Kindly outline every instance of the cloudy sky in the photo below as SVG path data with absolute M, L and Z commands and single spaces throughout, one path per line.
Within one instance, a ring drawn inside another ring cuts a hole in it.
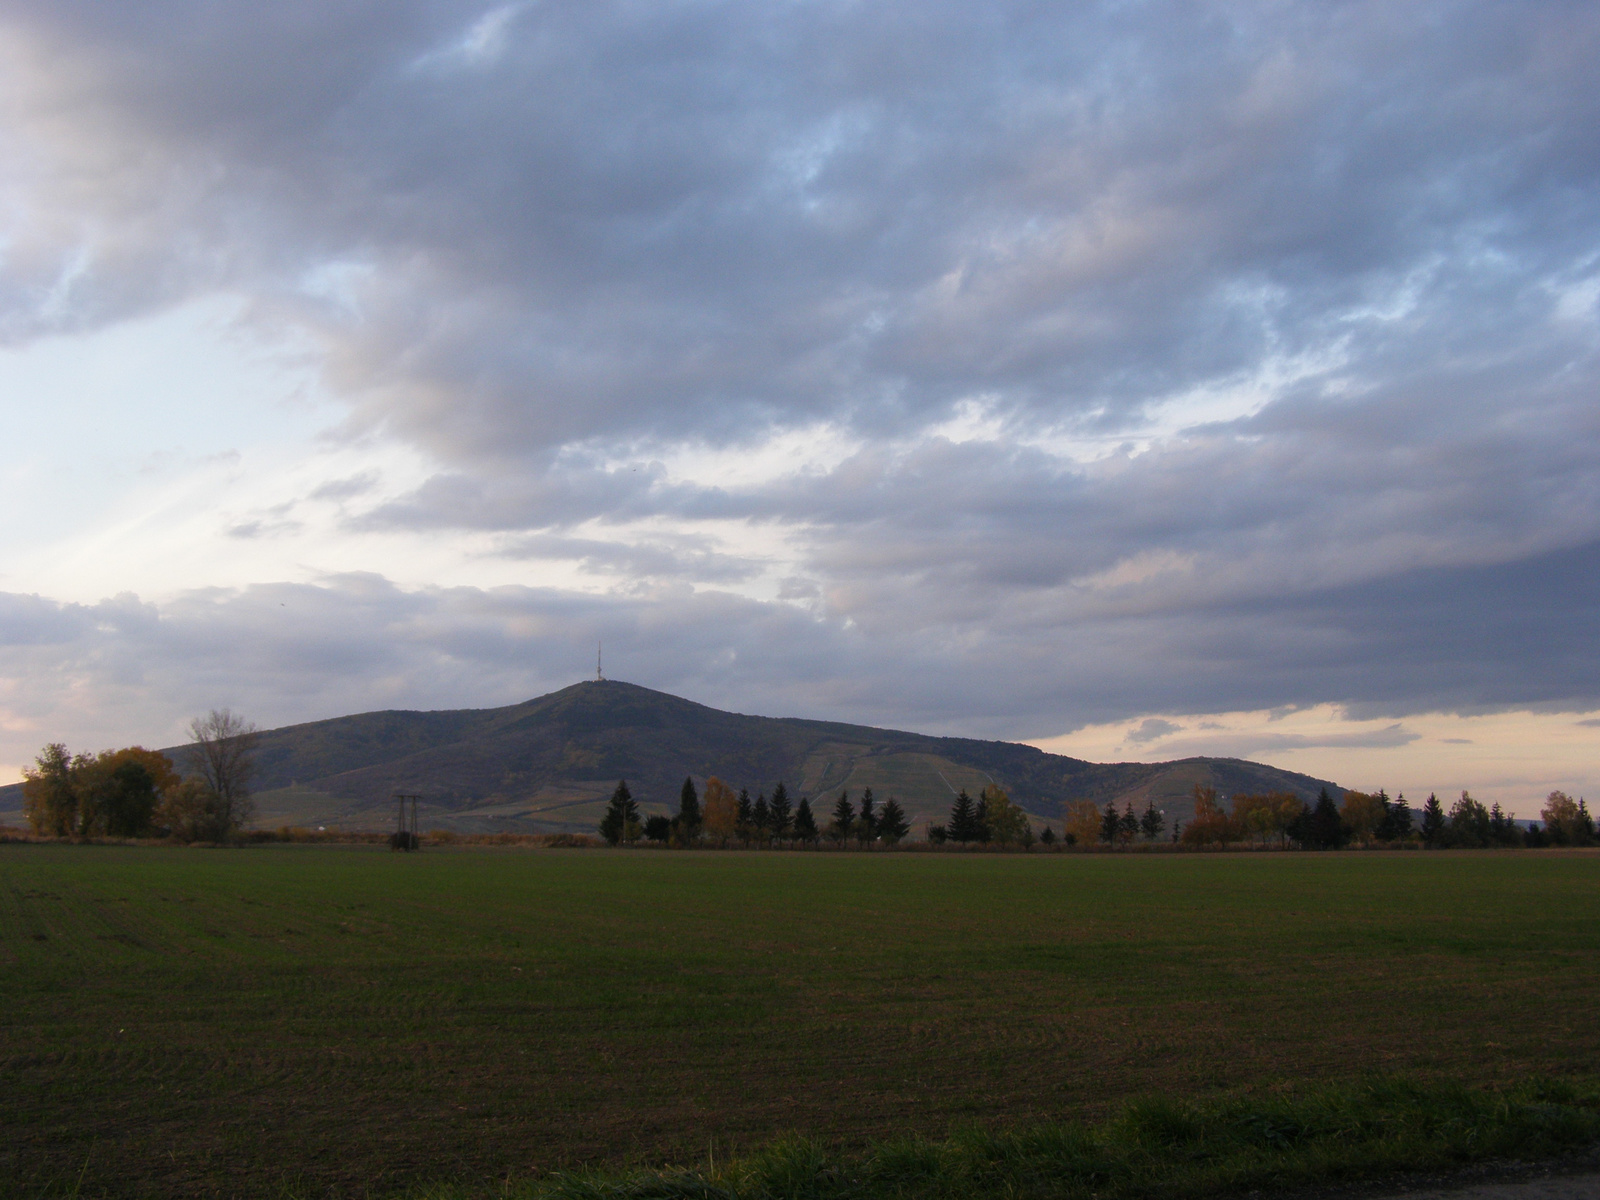
M 267 726 L 381 707 L 481 706 L 517 701 L 585 677 L 604 638 L 609 674 L 727 708 L 1017 739 L 1100 759 L 1235 753 L 1390 791 L 1472 790 L 1532 816 L 1550 787 L 1596 791 L 1600 755 L 1600 10 L 1586 2 L 945 3 L 298 0 L 0 0 L 0 771 L 8 779 L 49 739 L 84 748 L 173 741 L 189 715 L 225 703 Z

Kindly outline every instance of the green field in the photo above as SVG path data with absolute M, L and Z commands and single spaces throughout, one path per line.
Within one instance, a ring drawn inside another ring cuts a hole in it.
M 276 845 L 231 851 L 3 844 L 0 853 L 0 1174 L 12 1195 L 394 1190 L 424 1180 L 513 1178 L 578 1163 L 705 1161 L 799 1131 L 844 1148 L 907 1132 L 939 1137 L 955 1126 L 1102 1116 L 1133 1095 L 1270 1094 L 1382 1072 L 1497 1086 L 1537 1073 L 1571 1076 L 1599 1063 L 1600 855 L 1582 852 L 1115 855 L 1021 855 L 432 850 L 411 857 L 358 848 Z

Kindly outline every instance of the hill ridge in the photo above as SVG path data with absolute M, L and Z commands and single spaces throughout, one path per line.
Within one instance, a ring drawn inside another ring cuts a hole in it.
M 592 831 L 611 789 L 624 777 L 647 812 L 671 811 L 685 775 L 701 784 L 712 774 L 756 794 L 783 780 L 793 795 L 817 796 L 872 787 L 880 800 L 896 794 L 920 837 L 927 822 L 942 821 L 957 788 L 975 793 L 992 779 L 1043 822 L 1059 825 L 1063 804 L 1076 800 L 1157 805 L 1168 813 L 1168 829 L 1193 812 L 1189 794 L 1197 782 L 1224 792 L 1289 790 L 1309 799 L 1324 785 L 1341 795 L 1336 784 L 1242 759 L 1192 758 L 1165 763 L 1094 763 L 1015 742 L 931 735 L 837 721 L 733 713 L 624 680 L 587 680 L 514 704 L 488 709 L 387 709 L 277 727 L 260 733 L 257 823 L 372 828 L 388 824 L 394 792 L 420 794 L 424 826 L 467 830 Z M 20 785 L 0 790 L 0 811 L 20 807 Z

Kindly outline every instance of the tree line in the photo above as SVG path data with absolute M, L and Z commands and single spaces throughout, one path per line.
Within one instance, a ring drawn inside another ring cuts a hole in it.
M 1350 790 L 1337 804 L 1325 787 L 1310 806 L 1293 793 L 1240 794 L 1232 798 L 1231 811 L 1224 811 L 1214 788 L 1195 785 L 1195 817 L 1174 838 L 1189 846 L 1253 842 L 1322 850 L 1350 846 L 1418 844 L 1430 848 L 1463 848 L 1584 846 L 1596 844 L 1596 825 L 1583 800 L 1575 800 L 1562 791 L 1549 792 L 1539 821 L 1523 826 L 1497 803 L 1486 807 L 1464 790 L 1448 811 L 1434 793 L 1429 795 L 1418 818 L 1401 793 L 1391 799 L 1384 788 L 1372 793 Z M 1109 804 L 1102 828 L 1112 819 Z
M 255 727 L 224 708 L 193 720 L 188 729 L 193 742 L 184 760 L 185 773 L 166 754 L 136 746 L 94 754 L 70 752 L 64 743 L 49 743 L 23 773 L 24 814 L 35 834 L 56 837 L 171 837 L 186 841 L 225 842 L 247 824 L 253 812 L 249 786 L 254 771 Z
M 738 842 L 746 846 L 785 844 L 815 845 L 827 840 L 841 845 L 854 841 L 864 848 L 875 843 L 897 845 L 911 830 L 900 802 L 891 795 L 879 810 L 871 788 L 864 789 L 858 807 L 842 789 L 831 813 L 820 823 L 806 795 L 794 804 L 783 781 L 779 781 L 769 799 L 763 790 L 752 801 L 747 788 L 737 792 L 715 775 L 707 780 L 703 797 L 688 776 L 681 787 L 677 815 L 655 815 L 641 819 L 641 812 L 625 781 L 619 781 L 598 828 L 603 838 L 613 846 L 643 839 L 657 844 L 683 846 L 706 844 L 725 846 Z
M 1402 795 L 1348 791 L 1338 803 L 1325 787 L 1311 805 L 1289 791 L 1234 795 L 1227 809 L 1214 787 L 1196 784 L 1193 819 L 1172 828 L 1171 842 L 1192 847 L 1249 843 L 1314 850 L 1336 849 L 1351 845 L 1418 845 L 1434 848 L 1584 846 L 1597 844 L 1595 823 L 1584 802 L 1558 790 L 1549 794 L 1538 822 L 1523 827 L 1496 804 L 1486 808 L 1464 791 L 1448 812 L 1434 794 L 1429 796 L 1418 819 Z M 598 828 L 612 846 L 644 840 L 663 845 L 814 845 L 822 843 L 896 846 L 911 832 L 901 804 L 892 796 L 878 810 L 871 788 L 864 789 L 858 807 L 842 789 L 827 820 L 820 824 L 806 796 L 792 809 L 787 787 L 780 780 L 770 800 L 763 791 L 754 800 L 712 776 L 702 797 L 689 777 L 681 787 L 678 814 L 643 817 L 625 781 L 619 782 Z M 1047 825 L 1035 834 L 1031 818 L 995 783 L 973 798 L 963 788 L 955 798 L 946 824 L 929 826 L 928 842 L 1012 846 L 1117 846 L 1164 840 L 1167 816 L 1150 800 L 1140 814 L 1129 800 L 1120 812 L 1114 802 L 1077 801 L 1067 804 L 1061 835 Z

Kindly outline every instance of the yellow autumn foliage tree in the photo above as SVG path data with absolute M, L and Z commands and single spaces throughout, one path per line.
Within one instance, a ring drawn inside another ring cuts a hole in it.
M 1232 803 L 1233 820 L 1245 836 L 1256 837 L 1264 843 L 1273 837 L 1286 841 L 1287 830 L 1304 808 L 1303 802 L 1293 792 L 1272 792 L 1259 794 L 1243 794 L 1235 796 Z
M 1237 841 L 1244 837 L 1244 827 L 1231 815 L 1223 811 L 1218 801 L 1218 793 L 1214 787 L 1196 783 L 1193 789 L 1195 809 L 1193 818 L 1183 829 L 1181 839 L 1184 844 L 1199 845 Z
M 1069 835 L 1075 844 L 1085 846 L 1094 846 L 1099 839 L 1102 817 L 1100 808 L 1092 800 L 1081 800 L 1067 804 L 1064 811 L 1064 835 Z
M 1363 844 L 1372 842 L 1386 815 L 1386 806 L 1383 797 L 1376 793 L 1366 793 L 1352 790 L 1346 792 L 1340 808 L 1340 815 L 1343 822 L 1350 830 L 1355 841 Z
M 1031 842 L 1031 828 L 1026 813 L 1017 805 L 1010 801 L 1008 794 L 997 785 L 992 783 L 983 789 L 981 796 L 985 809 L 985 818 L 991 842 L 1003 844 L 1025 844 Z
M 171 761 L 158 752 L 136 746 L 99 753 L 71 755 L 63 744 L 51 743 L 40 753 L 33 768 L 24 771 L 24 809 L 34 832 L 54 836 L 139 836 L 148 834 L 156 806 L 180 781 Z
M 1594 838 L 1594 822 L 1583 802 L 1575 799 L 1563 791 L 1558 790 L 1549 793 L 1541 814 L 1546 826 L 1546 830 L 1559 844 L 1586 845 Z
M 734 790 L 714 775 L 707 782 L 701 797 L 703 828 L 707 836 L 725 842 L 737 835 L 738 829 L 738 798 Z

